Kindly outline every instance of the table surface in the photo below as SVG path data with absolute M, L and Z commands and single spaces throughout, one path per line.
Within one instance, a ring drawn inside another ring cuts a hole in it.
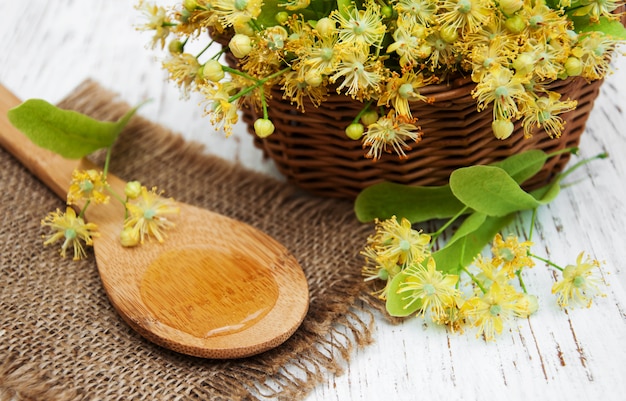
M 591 309 L 577 309 L 565 312 L 557 307 L 549 290 L 556 276 L 540 263 L 525 277 L 529 292 L 539 295 L 540 310 L 529 319 L 516 321 L 494 342 L 486 343 L 472 334 L 452 334 L 414 319 L 395 325 L 387 323 L 380 315 L 376 316 L 373 344 L 356 351 L 341 376 L 330 376 L 309 395 L 308 400 L 404 400 L 440 397 L 449 400 L 494 399 L 496 395 L 516 399 L 582 400 L 587 399 L 622 400 L 626 391 L 626 296 L 624 285 L 626 277 L 624 228 L 626 224 L 624 179 L 626 175 L 626 112 L 626 59 L 620 56 L 615 64 L 616 72 L 608 78 L 589 120 L 581 145 L 583 157 L 606 151 L 612 156 L 607 160 L 595 162 L 577 171 L 568 181 L 576 184 L 564 190 L 553 203 L 539 210 L 534 240 L 537 248 L 563 264 L 572 263 L 581 249 L 605 263 L 602 276 L 610 285 L 604 289 L 606 296 L 597 299 Z M 184 100 L 175 86 L 167 81 L 154 52 L 145 47 L 151 36 L 134 28 L 142 21 L 132 1 L 112 0 L 35 0 L 26 2 L 2 1 L 0 7 L 3 22 L 0 27 L 0 81 L 22 99 L 37 97 L 56 103 L 86 78 L 92 78 L 133 105 L 149 97 L 154 101 L 140 111 L 142 115 L 181 133 L 188 139 L 205 143 L 207 151 L 238 162 L 250 168 L 279 177 L 272 163 L 262 158 L 242 125 L 236 125 L 234 136 L 227 138 L 212 129 L 196 98 Z M 517 228 L 529 226 L 530 215 L 524 213 L 516 222 Z

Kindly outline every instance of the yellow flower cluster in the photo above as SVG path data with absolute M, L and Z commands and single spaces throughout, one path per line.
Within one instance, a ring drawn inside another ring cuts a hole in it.
M 421 133 L 410 107 L 411 103 L 431 100 L 419 93 L 421 88 L 434 83 L 443 83 L 455 76 L 470 76 L 477 86 L 472 94 L 479 110 L 492 108 L 494 136 L 502 139 L 511 135 L 514 121 L 520 119 L 528 137 L 541 127 L 552 137 L 560 136 L 564 122 L 559 115 L 576 107 L 576 103 L 549 89 L 549 83 L 572 76 L 581 76 L 588 80 L 602 79 L 608 72 L 610 57 L 619 39 L 592 29 L 575 33 L 571 17 L 586 18 L 592 22 L 617 18 L 616 9 L 624 2 L 620 0 L 598 1 L 573 9 L 569 1 L 520 0 L 339 0 L 335 3 L 323 1 L 241 0 L 184 0 L 182 6 L 166 9 L 141 0 L 139 6 L 149 18 L 143 29 L 154 31 L 153 44 L 163 44 L 171 33 L 174 37 L 169 44 L 170 56 L 163 65 L 184 91 L 198 90 L 206 97 L 212 122 L 229 133 L 237 119 L 236 108 L 246 102 L 263 110 L 262 123 L 255 127 L 260 136 L 270 135 L 274 129 L 268 118 L 266 99 L 269 87 L 279 86 L 287 99 L 300 109 L 304 108 L 303 99 L 310 99 L 315 106 L 322 104 L 332 90 L 363 103 L 363 110 L 354 120 L 362 129 L 350 126 L 347 133 L 351 138 L 362 138 L 368 157 L 377 159 L 385 152 L 395 152 L 402 158 L 411 144 L 420 140 Z M 193 55 L 185 51 L 188 40 L 207 37 L 206 32 L 231 38 L 227 48 L 240 61 L 237 69 L 215 63 L 221 51 L 206 60 L 205 50 Z M 224 71 L 231 73 L 231 79 L 224 78 Z
M 511 235 L 504 238 L 498 233 L 494 238 L 490 258 L 478 256 L 471 266 L 449 267 L 439 268 L 431 252 L 431 236 L 413 229 L 410 222 L 403 218 L 399 223 L 395 216 L 387 220 L 377 221 L 375 234 L 371 235 L 362 253 L 365 259 L 363 274 L 366 280 L 372 284 L 372 294 L 387 302 L 387 309 L 391 314 L 399 316 L 415 315 L 455 330 L 471 327 L 476 329 L 477 335 L 489 340 L 495 339 L 514 318 L 526 318 L 538 310 L 537 296 L 528 294 L 522 276 L 523 271 L 534 266 L 533 255 L 530 251 L 531 241 L 521 241 L 515 236 Z M 563 271 L 563 279 L 554 284 L 552 292 L 558 295 L 557 302 L 562 307 L 577 305 L 590 306 L 592 298 L 599 293 L 600 280 L 594 275 L 599 265 L 597 261 L 583 260 L 582 253 L 575 264 L 562 269 L 552 263 L 551 265 Z M 471 284 L 468 289 L 460 278 L 466 276 Z
M 115 194 L 106 181 L 106 172 L 91 170 L 75 170 L 72 175 L 72 179 L 67 197 L 68 206 L 65 212 L 57 210 L 48 214 L 41 222 L 42 226 L 50 228 L 52 233 L 45 237 L 44 246 L 62 241 L 60 255 L 65 258 L 68 249 L 73 249 L 73 259 L 78 260 L 86 258 L 87 254 L 83 245 L 92 246 L 94 237 L 99 237 L 97 224 L 93 223 L 86 223 L 83 217 L 86 210 L 91 204 L 99 204 L 108 203 L 110 197 L 105 192 L 110 193 L 124 204 L 126 211 L 126 216 L 120 237 L 120 241 L 123 246 L 134 246 L 143 243 L 145 238 L 150 236 L 154 237 L 161 243 L 164 239 L 164 230 L 171 228 L 175 225 L 168 217 L 178 213 L 179 209 L 175 204 L 174 200 L 161 197 L 155 188 L 149 191 L 137 181 L 128 182 L 125 189 L 126 199 L 122 198 L 119 194 Z M 72 206 L 81 207 L 78 216 Z

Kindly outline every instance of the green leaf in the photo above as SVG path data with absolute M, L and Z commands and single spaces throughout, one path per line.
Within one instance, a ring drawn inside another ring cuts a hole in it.
M 354 208 L 358 219 L 362 222 L 372 221 L 376 218 L 383 219 L 389 218 L 394 215 L 400 218 L 404 217 L 413 223 L 421 222 L 438 218 L 448 218 L 455 215 L 463 208 L 463 204 L 456 199 L 448 185 L 435 187 L 411 186 L 387 182 L 383 182 L 364 189 L 356 198 Z
M 493 166 L 499 167 L 506 171 L 517 183 L 521 184 L 538 173 L 543 167 L 548 158 L 548 154 L 540 150 L 533 149 L 520 153 L 512 155 L 501 161 L 490 164 Z
M 447 243 L 443 248 L 433 253 L 432 257 L 434 258 L 438 269 L 444 273 L 458 274 L 461 266 L 468 266 L 473 260 L 493 239 L 493 237 L 514 220 L 515 212 L 505 216 L 487 216 L 481 225 L 476 229 L 457 239 L 456 241 Z
M 478 165 L 455 170 L 450 176 L 450 185 L 452 192 L 459 200 L 472 209 L 490 216 L 503 216 L 520 210 L 533 209 L 541 204 L 534 197 L 523 190 L 515 180 L 499 167 Z
M 615 40 L 626 40 L 626 29 L 619 19 L 615 20 L 602 16 L 599 18 L 599 22 L 595 23 L 591 22 L 588 15 L 580 16 L 575 16 L 575 12 L 572 12 L 573 15 L 569 18 L 574 22 L 574 30 L 579 33 L 591 32 L 596 31 L 601 32 L 609 36 Z
M 485 221 L 487 217 L 484 213 L 474 212 L 468 216 L 454 233 L 446 245 L 449 245 L 461 238 L 462 238 L 472 233 L 480 228 Z
M 139 106 L 132 109 L 116 122 L 103 122 L 74 111 L 61 109 L 41 99 L 29 99 L 18 106 L 8 111 L 8 117 L 11 123 L 28 137 L 34 143 L 39 146 L 50 150 L 68 159 L 77 159 L 85 156 L 99 149 L 110 147 L 114 142 L 124 127 L 135 113 Z
M 406 317 L 416 312 L 422 305 L 421 300 L 417 300 L 409 305 L 411 298 L 406 299 L 406 295 L 400 294 L 398 292 L 401 283 L 403 283 L 409 276 L 403 272 L 401 272 L 394 277 L 389 285 L 387 294 L 386 307 L 387 312 L 392 316 L 397 317 Z

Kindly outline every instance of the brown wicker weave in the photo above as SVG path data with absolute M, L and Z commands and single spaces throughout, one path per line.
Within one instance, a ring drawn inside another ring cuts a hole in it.
M 568 122 L 560 139 L 551 139 L 543 132 L 539 132 L 530 139 L 525 139 L 519 122 L 512 136 L 506 140 L 497 140 L 491 130 L 492 114 L 488 109 L 480 113 L 476 111 L 476 103 L 470 94 L 475 84 L 467 79 L 454 81 L 449 85 L 433 85 L 420 91 L 424 95 L 435 98 L 434 104 L 416 103 L 412 106 L 413 115 L 419 117 L 418 124 L 423 130 L 423 139 L 407 152 L 408 159 L 401 160 L 394 154 L 386 154 L 376 162 L 366 158 L 361 142 L 349 139 L 345 134 L 345 129 L 362 108 L 362 104 L 341 95 L 333 94 L 317 109 L 311 104 L 305 104 L 306 113 L 301 113 L 287 101 L 282 99 L 280 88 L 274 88 L 269 103 L 269 116 L 276 128 L 274 134 L 262 140 L 255 135 L 252 124 L 258 117 L 254 110 L 244 109 L 243 118 L 256 143 L 275 163 L 279 170 L 292 183 L 314 194 L 329 197 L 353 198 L 365 187 L 383 181 L 388 181 L 413 185 L 445 185 L 453 169 L 476 164 L 487 164 L 528 149 L 540 149 L 549 153 L 569 147 L 577 146 L 602 82 L 598 81 L 589 83 L 579 77 L 555 83 L 552 88 L 563 94 L 563 98 L 578 99 L 577 109 L 561 116 Z M 563 154 L 550 159 L 541 172 L 524 186 L 534 188 L 546 183 L 566 166 L 570 154 Z

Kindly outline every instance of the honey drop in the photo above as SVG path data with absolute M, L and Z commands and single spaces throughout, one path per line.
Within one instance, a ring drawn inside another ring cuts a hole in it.
M 196 249 L 169 251 L 162 254 L 150 264 L 141 281 L 140 292 L 143 302 L 156 319 L 167 325 L 197 337 L 204 338 L 236 333 L 252 326 L 264 317 L 274 306 L 278 297 L 278 286 L 271 271 L 242 254 L 238 255 L 225 254 L 213 251 Z

